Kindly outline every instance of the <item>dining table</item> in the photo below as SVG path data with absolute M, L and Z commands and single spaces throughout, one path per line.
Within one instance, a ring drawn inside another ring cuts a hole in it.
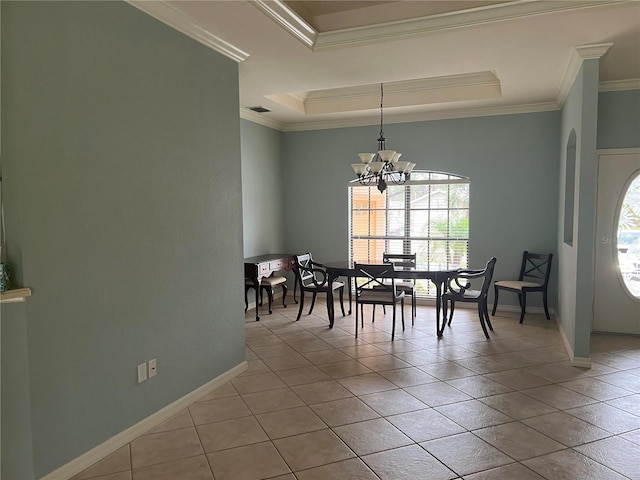
M 446 319 L 440 319 L 442 295 L 448 280 L 460 270 L 459 267 L 431 265 L 421 263 L 417 263 L 414 267 L 409 268 L 394 266 L 385 277 L 391 278 L 414 279 L 424 279 L 429 280 L 434 284 L 436 291 L 436 331 L 438 338 L 442 337 L 446 323 Z M 351 314 L 352 292 L 351 285 L 352 279 L 358 277 L 358 273 L 354 266 L 355 262 L 346 260 L 341 260 L 321 263 L 327 272 L 327 282 L 330 284 L 339 277 L 347 277 L 347 281 L 349 294 L 349 315 Z M 329 327 L 332 328 L 334 324 L 334 309 L 329 308 Z M 327 294 L 327 301 L 331 306 L 333 303 L 333 293 L 330 288 Z

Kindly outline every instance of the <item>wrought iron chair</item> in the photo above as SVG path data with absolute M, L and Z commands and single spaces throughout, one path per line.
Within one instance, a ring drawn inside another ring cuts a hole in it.
M 448 303 L 451 307 L 448 322 L 450 327 L 454 311 L 456 302 L 461 302 L 476 303 L 481 326 L 487 339 L 491 338 L 490 337 L 486 327 L 493 331 L 493 328 L 489 318 L 487 302 L 488 292 L 490 287 L 496 261 L 496 257 L 492 257 L 487 263 L 486 268 L 475 270 L 460 270 L 454 276 L 449 279 L 447 291 L 442 296 L 443 316 L 444 322 L 447 318 Z M 480 281 L 481 278 L 482 283 L 479 290 L 473 288 L 474 280 Z
M 383 255 L 383 263 L 390 263 L 397 267 L 404 269 L 416 269 L 416 253 L 408 254 L 393 254 L 384 252 Z M 412 309 L 412 326 L 416 315 L 416 283 L 415 279 L 400 279 L 395 281 L 396 287 L 399 291 L 403 291 L 407 295 L 411 295 Z
M 526 311 L 526 302 L 528 293 L 541 292 L 543 296 L 543 304 L 546 318 L 550 319 L 548 308 L 547 295 L 548 284 L 550 276 L 552 263 L 553 254 L 542 254 L 530 253 L 524 250 L 519 277 L 517 280 L 502 280 L 494 282 L 495 297 L 492 312 L 494 316 L 498 302 L 498 295 L 500 290 L 512 292 L 517 294 L 521 309 L 521 313 L 519 323 L 522 325 Z
M 363 329 L 364 325 L 363 319 L 364 315 L 363 305 L 367 304 L 375 306 L 376 305 L 391 305 L 393 309 L 392 331 L 391 340 L 394 340 L 396 317 L 396 303 L 401 302 L 402 322 L 402 328 L 404 332 L 404 304 L 405 292 L 398 290 L 395 281 L 393 277 L 389 278 L 389 272 L 393 270 L 393 266 L 389 264 L 362 264 L 356 263 L 354 267 L 356 271 L 355 281 L 356 285 L 356 327 L 355 336 L 358 337 L 358 320 L 360 320 Z M 375 316 L 375 309 L 372 316 Z M 363 278 L 363 282 L 358 280 Z
M 312 302 L 308 314 L 311 314 L 315 304 L 317 294 L 322 293 L 327 293 L 331 287 L 332 291 L 338 290 L 340 295 L 340 303 L 343 316 L 345 316 L 344 303 L 343 299 L 344 295 L 344 282 L 334 281 L 332 285 L 328 285 L 328 276 L 321 263 L 313 261 L 311 253 L 307 253 L 300 255 L 296 255 L 296 266 L 295 270 L 297 283 L 300 289 L 300 295 L 299 310 L 296 321 L 300 319 L 304 306 L 305 292 L 312 293 Z M 334 305 L 327 301 L 327 310 L 330 315 L 333 310 Z
M 275 276 L 271 276 L 262 279 L 260 285 L 260 299 L 259 306 L 262 306 L 263 302 L 263 292 L 266 291 L 268 296 L 268 306 L 269 314 L 272 314 L 272 304 L 276 287 L 280 286 L 283 291 L 282 303 L 284 308 L 286 308 L 286 297 L 288 290 L 286 282 L 288 280 L 283 276 Z M 245 278 L 245 313 L 248 308 L 248 299 L 247 297 L 248 291 L 254 287 L 253 281 L 249 278 Z

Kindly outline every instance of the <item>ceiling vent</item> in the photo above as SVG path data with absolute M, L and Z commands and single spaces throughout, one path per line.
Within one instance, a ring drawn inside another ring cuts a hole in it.
M 263 113 L 270 112 L 270 110 L 264 107 L 260 106 L 254 106 L 252 107 L 247 107 L 248 109 L 258 113 Z

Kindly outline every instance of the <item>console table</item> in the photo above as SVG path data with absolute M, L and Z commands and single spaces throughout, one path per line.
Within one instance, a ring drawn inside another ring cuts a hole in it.
M 256 307 L 256 321 L 259 321 L 259 291 L 261 280 L 266 277 L 277 271 L 284 270 L 291 270 L 295 268 L 295 256 L 292 254 L 267 254 L 243 259 L 244 263 L 245 277 L 251 279 L 253 283 L 255 291 Z M 294 300 L 295 298 L 295 289 L 294 291 Z

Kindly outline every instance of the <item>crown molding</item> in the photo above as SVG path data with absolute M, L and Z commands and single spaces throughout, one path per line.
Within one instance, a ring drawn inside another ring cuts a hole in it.
M 556 97 L 556 101 L 559 105 L 563 105 L 569 92 L 584 61 L 592 59 L 598 59 L 605 55 L 614 43 L 603 43 L 599 44 L 586 45 L 574 47 L 565 71 L 558 93 Z
M 240 118 L 280 131 L 285 131 L 286 126 L 282 123 L 265 116 L 265 114 L 261 114 L 252 111 L 245 108 L 240 108 Z
M 319 33 L 314 46 L 314 51 L 318 51 L 356 45 L 363 45 L 393 39 L 400 39 L 408 37 L 427 34 L 431 32 L 472 26 L 532 16 L 605 6 L 609 7 L 616 4 L 628 3 L 635 0 L 560 0 L 548 1 L 516 0 L 508 3 L 480 7 L 461 12 L 453 12 L 412 19 L 390 22 L 374 25 Z
M 291 9 L 281 0 L 254 0 L 250 3 L 255 6 L 274 20 L 282 27 L 309 48 L 313 48 L 319 33 L 304 21 L 300 16 Z
M 499 79 L 490 71 L 471 73 L 384 83 L 384 106 L 391 107 L 422 105 L 466 100 L 476 100 L 501 97 L 501 87 Z M 304 102 L 305 114 L 318 114 L 377 109 L 380 105 L 380 84 L 368 84 L 370 85 L 314 91 L 310 92 Z
M 175 8 L 166 0 L 149 1 L 141 0 L 126 0 L 128 3 L 151 16 L 173 28 L 219 53 L 237 62 L 241 62 L 247 59 L 251 54 L 235 46 L 210 32 L 198 24 L 194 19 Z
M 405 123 L 438 120 L 518 114 L 545 112 L 559 110 L 560 106 L 554 102 L 541 103 L 499 107 L 477 108 L 471 108 L 452 110 L 393 115 L 385 115 L 385 124 Z M 329 129 L 379 125 L 379 117 L 368 116 L 366 117 L 321 121 L 299 122 L 284 124 L 282 131 L 287 132 Z
M 640 79 L 627 79 L 629 80 L 610 81 L 600 82 L 599 87 L 600 92 L 622 91 L 629 90 L 640 90 Z

